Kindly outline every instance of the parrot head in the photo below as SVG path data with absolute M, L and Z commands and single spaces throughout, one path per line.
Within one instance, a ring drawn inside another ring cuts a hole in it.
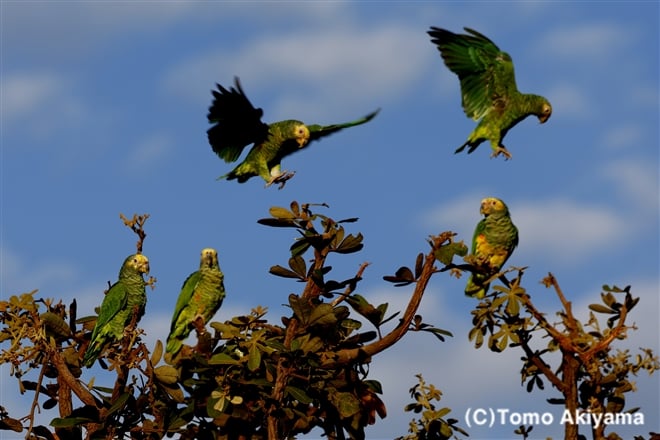
M 485 216 L 495 213 L 499 213 L 504 214 L 508 212 L 508 208 L 505 203 L 501 200 L 497 198 L 493 197 L 484 198 L 481 202 L 480 213 Z
M 216 250 L 212 248 L 206 248 L 201 251 L 201 258 L 200 267 L 207 267 L 211 268 L 218 265 L 218 255 Z
M 310 137 L 310 131 L 308 127 L 301 123 L 295 125 L 293 129 L 293 134 L 295 141 L 299 144 L 299 148 L 303 148 L 308 142 Z
M 134 254 L 128 257 L 127 257 L 121 270 L 127 269 L 136 272 L 140 274 L 145 274 L 149 273 L 150 268 L 148 259 L 145 255 L 141 254 Z
M 550 103 L 546 100 L 544 98 L 543 102 L 544 101 L 541 105 L 540 110 L 536 115 L 538 118 L 540 123 L 542 124 L 546 122 L 550 117 L 552 113 L 552 107 Z

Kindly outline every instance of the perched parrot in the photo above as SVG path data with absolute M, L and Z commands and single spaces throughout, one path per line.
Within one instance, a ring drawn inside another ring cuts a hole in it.
M 520 93 L 516 86 L 513 63 L 510 55 L 502 51 L 488 38 L 475 30 L 464 28 L 468 34 L 457 34 L 432 26 L 428 34 L 432 37 L 431 41 L 437 46 L 447 67 L 459 77 L 462 97 L 462 105 L 466 115 L 474 120 L 481 120 L 469 136 L 466 142 L 454 152 L 458 153 L 468 147 L 468 154 L 473 152 L 482 142 L 488 140 L 493 151 L 492 158 L 502 154 L 508 159 L 512 156 L 501 142 L 508 131 L 519 122 L 531 115 L 536 115 L 541 123 L 545 123 L 552 114 L 552 107 L 547 99 L 538 95 Z
M 112 285 L 104 297 L 96 323 L 92 333 L 91 339 L 82 361 L 83 365 L 91 367 L 101 352 L 107 344 L 120 340 L 123 336 L 125 330 L 133 318 L 133 314 L 137 313 L 137 321 L 144 315 L 146 301 L 145 282 L 142 275 L 149 273 L 149 259 L 143 254 L 134 254 L 125 259 L 119 273 L 118 281 Z
M 485 217 L 476 225 L 473 237 L 471 252 L 479 260 L 483 262 L 483 266 L 489 269 L 487 273 L 473 273 L 468 280 L 465 290 L 465 295 L 481 299 L 486 295 L 489 285 L 486 281 L 500 270 L 513 252 L 518 243 L 518 230 L 511 220 L 508 208 L 502 200 L 489 196 L 481 201 L 480 213 Z
M 191 274 L 184 282 L 176 304 L 172 319 L 171 328 L 166 345 L 166 352 L 170 354 L 173 359 L 182 347 L 183 342 L 191 332 L 193 322 L 201 316 L 204 324 L 208 323 L 220 307 L 225 296 L 224 276 L 219 267 L 217 250 L 210 248 L 206 248 L 201 251 L 200 267 L 198 271 Z
M 263 114 L 262 108 L 254 108 L 243 91 L 238 78 L 235 78 L 236 87 L 231 87 L 229 90 L 216 83 L 219 91 L 212 90 L 214 99 L 207 117 L 209 122 L 214 124 L 207 132 L 209 142 L 214 152 L 226 162 L 236 162 L 245 146 L 253 144 L 245 159 L 229 173 L 221 177 L 229 180 L 237 179 L 240 184 L 255 176 L 260 176 L 267 182 L 266 187 L 278 182 L 282 188 L 286 181 L 292 177 L 294 173 L 281 171 L 281 159 L 305 147 L 311 142 L 346 128 L 366 123 L 378 114 L 378 110 L 360 119 L 345 123 L 322 126 L 317 124 L 307 125 L 297 120 L 285 120 L 268 124 L 261 121 Z

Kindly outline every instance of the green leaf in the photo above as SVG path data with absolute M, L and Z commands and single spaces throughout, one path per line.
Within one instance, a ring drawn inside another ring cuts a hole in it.
M 179 377 L 178 370 L 171 366 L 167 365 L 163 365 L 154 369 L 154 373 L 158 381 L 164 384 L 171 385 L 177 383 Z
M 309 317 L 311 313 L 312 307 L 307 300 L 304 300 L 293 293 L 289 295 L 289 303 L 293 311 L 295 316 L 303 323 L 307 324 L 309 321 Z
M 259 367 L 261 363 L 261 353 L 257 346 L 257 344 L 253 344 L 249 350 L 249 354 L 247 366 L 250 371 L 256 371 Z
M 347 254 L 356 252 L 360 251 L 363 247 L 362 241 L 363 237 L 361 233 L 359 233 L 355 236 L 349 234 L 340 244 L 334 251 L 341 254 Z
M 415 279 L 419 278 L 423 269 L 424 256 L 423 253 L 419 253 L 416 259 L 415 268 Z
M 235 359 L 229 355 L 225 353 L 219 353 L 212 356 L 208 361 L 209 365 L 240 365 L 241 362 Z
M 294 213 L 283 207 L 280 207 L 274 206 L 269 209 L 269 213 L 272 217 L 280 219 L 294 219 L 297 217 Z
M 109 409 L 106 415 L 110 415 L 116 412 L 125 406 L 126 403 L 130 396 L 131 396 L 130 393 L 125 393 L 120 396 L 117 399 Z
M 587 307 L 592 310 L 598 313 L 611 314 L 617 313 L 616 312 L 608 307 L 605 306 L 600 304 L 591 304 Z
M 95 421 L 89 418 L 79 417 L 68 417 L 66 418 L 56 418 L 52 419 L 49 425 L 55 428 L 64 428 L 73 427 L 89 423 Z
M 310 326 L 327 326 L 334 325 L 337 321 L 332 305 L 327 303 L 321 303 L 315 307 L 312 311 L 308 322 Z
M 54 335 L 52 336 L 67 338 L 72 336 L 71 330 L 68 324 L 58 315 L 54 313 L 50 312 L 46 312 L 42 314 L 41 313 L 40 318 L 43 323 L 48 331 Z
M 520 306 L 519 302 L 516 297 L 509 296 L 506 307 L 506 311 L 509 316 L 518 316 L 520 311 Z
M 368 302 L 364 297 L 358 294 L 354 294 L 345 298 L 346 302 L 358 313 L 364 317 L 368 320 L 375 326 L 379 326 L 383 316 L 381 311 Z
M 307 274 L 306 264 L 304 260 L 301 256 L 297 255 L 293 256 L 289 259 L 289 266 L 293 271 L 301 279 L 305 279 Z
M 358 399 L 352 394 L 348 392 L 341 392 L 335 391 L 330 394 L 330 399 L 335 407 L 338 411 L 341 418 L 348 418 L 356 414 L 360 411 L 360 405 Z
M 277 265 L 270 267 L 269 272 L 274 275 L 286 278 L 292 278 L 296 279 L 303 280 L 299 274 L 295 272 L 278 265 Z
M 451 264 L 455 255 L 462 257 L 466 255 L 468 251 L 467 247 L 462 241 L 458 241 L 460 242 L 451 243 L 442 246 L 435 251 L 434 255 L 437 260 L 446 265 Z
M 296 400 L 305 405 L 310 405 L 314 400 L 306 394 L 302 389 L 296 387 L 290 386 L 286 386 L 284 391 Z
M 160 340 L 156 340 L 156 343 L 150 359 L 152 365 L 156 365 L 160 360 L 163 352 L 163 344 Z
M 362 384 L 366 386 L 370 389 L 378 394 L 383 394 L 382 385 L 379 381 L 375 380 L 364 380 Z
M 52 399 L 52 398 L 47 400 L 42 404 L 43 409 L 51 409 L 55 407 L 58 403 L 57 399 Z
M 269 218 L 262 219 L 258 219 L 257 223 L 267 226 L 274 227 L 297 227 L 297 226 L 294 220 L 287 219 Z

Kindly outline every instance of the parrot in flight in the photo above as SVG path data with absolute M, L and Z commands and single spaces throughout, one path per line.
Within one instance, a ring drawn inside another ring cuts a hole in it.
M 252 105 L 242 90 L 238 77 L 235 80 L 236 87 L 231 87 L 229 90 L 217 83 L 218 91 L 212 90 L 214 99 L 207 115 L 208 121 L 214 125 L 207 131 L 209 143 L 216 154 L 226 162 L 236 162 L 245 146 L 253 144 L 245 159 L 229 173 L 220 177 L 228 180 L 237 179 L 240 184 L 255 176 L 260 176 L 268 186 L 274 183 L 280 183 L 280 190 L 286 181 L 292 177 L 294 173 L 281 170 L 281 159 L 305 147 L 311 142 L 346 128 L 363 124 L 374 118 L 379 110 L 374 111 L 364 117 L 350 122 L 323 126 L 317 124 L 309 125 L 297 120 L 285 120 L 268 124 L 262 122 L 263 110 Z
M 110 343 L 120 340 L 123 336 L 125 330 L 132 320 L 135 312 L 138 322 L 145 312 L 146 300 L 145 282 L 143 275 L 149 273 L 149 259 L 143 254 L 132 254 L 125 259 L 119 272 L 118 281 L 111 286 L 103 299 L 95 326 L 92 332 L 90 343 L 84 355 L 82 363 L 87 367 L 91 367 L 103 349 Z
M 484 297 L 489 289 L 489 285 L 486 281 L 499 271 L 511 255 L 518 243 L 518 229 L 512 222 L 508 208 L 502 200 L 489 196 L 481 201 L 480 213 L 484 216 L 476 226 L 473 236 L 471 252 L 488 271 L 484 273 L 474 273 L 470 275 L 465 290 L 466 295 L 480 299 Z
M 225 296 L 224 276 L 219 266 L 217 250 L 210 248 L 206 248 L 201 251 L 201 256 L 199 270 L 191 274 L 184 282 L 177 301 L 172 319 L 171 328 L 166 345 L 166 351 L 173 359 L 182 348 L 183 342 L 189 335 L 192 329 L 193 322 L 201 317 L 204 325 L 210 321 L 220 307 Z
M 502 51 L 487 37 L 472 29 L 464 28 L 467 34 L 457 34 L 432 26 L 428 33 L 431 37 L 431 41 L 436 45 L 447 67 L 458 76 L 460 83 L 463 109 L 468 117 L 480 121 L 465 143 L 454 152 L 458 153 L 468 147 L 468 154 L 473 152 L 482 142 L 488 140 L 493 151 L 491 158 L 503 154 L 507 160 L 512 156 L 501 142 L 507 132 L 519 122 L 531 115 L 535 115 L 541 123 L 545 123 L 551 115 L 552 109 L 550 102 L 542 96 L 518 92 L 515 80 L 513 63 L 510 55 Z

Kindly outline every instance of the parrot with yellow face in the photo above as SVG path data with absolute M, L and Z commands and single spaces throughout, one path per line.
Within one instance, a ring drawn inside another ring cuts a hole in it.
M 486 268 L 486 272 L 474 272 L 469 278 L 465 290 L 466 295 L 480 299 L 484 297 L 489 289 L 489 285 L 486 281 L 499 272 L 518 244 L 518 229 L 513 223 L 507 206 L 502 200 L 489 196 L 481 201 L 480 213 L 484 216 L 476 226 L 473 236 L 471 254 L 475 256 L 482 267 Z
M 328 125 L 308 124 L 292 119 L 267 124 L 261 121 L 263 110 L 253 106 L 244 93 L 238 78 L 235 78 L 235 87 L 227 89 L 217 83 L 218 91 L 211 91 L 214 98 L 207 117 L 209 122 L 214 124 L 207 132 L 209 143 L 216 154 L 228 163 L 237 161 L 246 145 L 253 145 L 244 160 L 229 173 L 220 177 L 229 180 L 235 179 L 241 184 L 255 176 L 260 176 L 268 186 L 274 183 L 279 183 L 281 188 L 287 180 L 293 176 L 293 172 L 281 171 L 281 159 L 308 146 L 311 142 L 339 131 L 345 128 L 363 124 L 374 118 L 379 110 L 371 113 L 362 118 L 346 123 Z

